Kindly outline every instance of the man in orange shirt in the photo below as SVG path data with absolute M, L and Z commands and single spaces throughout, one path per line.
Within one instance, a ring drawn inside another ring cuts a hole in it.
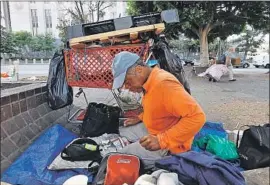
M 204 112 L 195 99 L 188 94 L 178 80 L 171 74 L 157 67 L 151 68 L 145 65 L 137 54 L 124 51 L 115 56 L 112 67 L 113 77 L 114 75 L 113 89 L 125 88 L 130 90 L 130 91 L 139 93 L 144 92 L 142 103 L 143 107 L 143 112 L 136 118 L 131 118 L 125 121 L 125 128 L 120 128 L 120 135 L 126 137 L 133 142 L 122 150 L 123 153 L 138 155 L 144 162 L 147 167 L 151 168 L 156 160 L 166 155 L 168 151 L 172 153 L 180 153 L 190 150 L 194 136 L 197 134 L 204 124 L 206 120 Z

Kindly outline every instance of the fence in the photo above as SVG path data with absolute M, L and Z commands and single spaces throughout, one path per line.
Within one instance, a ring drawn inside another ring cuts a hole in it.
M 19 59 L 8 59 L 2 58 L 1 61 L 1 65 L 11 65 L 15 62 L 13 61 L 18 61 L 19 63 L 19 65 L 26 64 L 26 65 L 29 64 L 50 64 L 51 59 L 23 59 L 25 60 Z

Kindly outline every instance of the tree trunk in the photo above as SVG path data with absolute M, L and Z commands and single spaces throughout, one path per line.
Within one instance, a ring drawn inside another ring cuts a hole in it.
M 99 21 L 100 17 L 100 2 L 98 0 L 97 5 L 97 23 Z
M 208 43 L 208 38 L 207 38 L 209 30 L 208 28 L 204 28 L 206 29 L 202 29 L 199 31 L 200 45 L 200 60 L 201 66 L 208 66 L 209 62 L 209 58 Z

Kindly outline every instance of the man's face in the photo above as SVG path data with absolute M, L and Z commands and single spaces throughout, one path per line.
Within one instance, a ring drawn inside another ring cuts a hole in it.
M 144 80 L 143 72 L 135 68 L 131 69 L 127 72 L 125 80 L 123 86 L 123 88 L 127 89 L 132 92 L 141 93 L 143 90 L 143 86 Z

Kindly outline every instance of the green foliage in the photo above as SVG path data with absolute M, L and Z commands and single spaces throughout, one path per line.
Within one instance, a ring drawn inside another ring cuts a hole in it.
M 42 42 L 41 44 L 42 40 L 42 36 L 39 35 L 37 36 L 32 37 L 31 42 L 29 46 L 32 51 L 36 52 L 37 51 L 41 51 L 42 49 Z
M 169 45 L 171 48 L 175 48 L 179 51 L 183 52 L 187 51 L 190 52 L 194 52 L 198 51 L 200 44 L 199 45 L 199 40 L 197 39 L 190 39 L 183 36 L 180 36 L 179 39 L 175 40 L 176 39 L 172 40 L 169 41 Z
M 43 35 L 39 35 L 32 37 L 32 38 L 31 42 L 30 47 L 32 51 L 52 51 L 54 48 L 54 44 L 53 46 L 54 40 L 54 39 L 51 34 L 47 34 Z
M 15 45 L 13 38 L 12 33 L 6 31 L 4 27 L 2 25 L 1 27 L 1 34 L 0 51 L 2 53 L 14 53 L 16 52 Z
M 62 42 L 65 43 L 67 42 L 67 26 L 69 26 L 69 21 L 66 19 L 62 17 L 63 18 L 58 18 L 59 25 L 58 23 L 57 28 L 59 31 L 59 37 L 60 37 Z
M 18 54 L 22 56 L 24 56 L 28 54 L 26 53 L 33 52 L 44 52 L 53 51 L 54 49 L 54 42 L 55 40 L 51 34 L 49 34 L 33 36 L 30 32 L 22 31 L 12 33 L 6 32 L 4 27 L 1 27 L 1 40 L 0 44 L 1 48 L 1 53 Z
M 150 11 L 160 11 L 173 8 L 178 10 L 180 18 L 180 24 L 166 25 L 166 30 L 167 36 L 176 38 L 179 34 L 179 32 L 183 33 L 187 36 L 193 38 L 198 38 L 200 29 L 205 29 L 209 24 L 209 31 L 208 40 L 211 41 L 215 38 L 219 37 L 223 40 L 227 38 L 230 35 L 239 33 L 243 30 L 246 23 L 253 24 L 257 27 L 262 28 L 269 29 L 269 2 L 264 2 L 228 1 L 202 1 L 198 2 L 176 1 L 156 1 L 152 2 L 146 1 L 128 1 L 128 13 L 132 15 L 146 13 Z
M 222 40 L 225 40 L 229 35 L 238 34 L 242 32 L 246 24 L 252 25 L 256 28 L 263 29 L 269 32 L 269 2 L 259 1 L 208 1 L 155 1 L 151 2 L 147 1 L 141 1 L 137 2 L 128 2 L 128 12 L 132 14 L 141 14 L 153 11 L 159 11 L 170 9 L 177 9 L 178 11 L 180 23 L 176 24 L 166 25 L 165 33 L 167 37 L 177 39 L 179 33 L 182 33 L 189 38 L 200 39 L 201 48 L 201 59 L 204 64 L 208 64 L 208 41 L 211 42 L 218 37 Z
M 238 51 L 240 52 L 244 52 L 244 58 L 246 58 L 248 52 L 256 52 L 256 49 L 263 43 L 265 34 L 264 31 L 265 30 L 255 30 L 254 27 L 249 28 L 247 27 L 246 27 L 243 32 L 239 35 L 240 36 L 232 41 L 232 42 L 238 44 L 237 47 Z
M 27 46 L 28 48 L 31 44 L 32 40 L 32 34 L 30 32 L 24 31 L 21 31 L 13 33 L 14 41 L 15 44 L 19 52 L 23 52 L 23 51 L 27 50 Z
M 52 34 L 45 34 L 43 37 L 44 41 L 43 39 L 43 45 L 42 50 L 45 51 L 52 51 L 54 48 L 54 43 L 55 39 L 53 38 Z
M 155 2 L 149 1 L 136 1 L 128 0 L 127 5 L 127 13 L 130 15 L 138 15 L 143 13 L 147 13 L 155 11 L 154 9 L 155 7 Z

